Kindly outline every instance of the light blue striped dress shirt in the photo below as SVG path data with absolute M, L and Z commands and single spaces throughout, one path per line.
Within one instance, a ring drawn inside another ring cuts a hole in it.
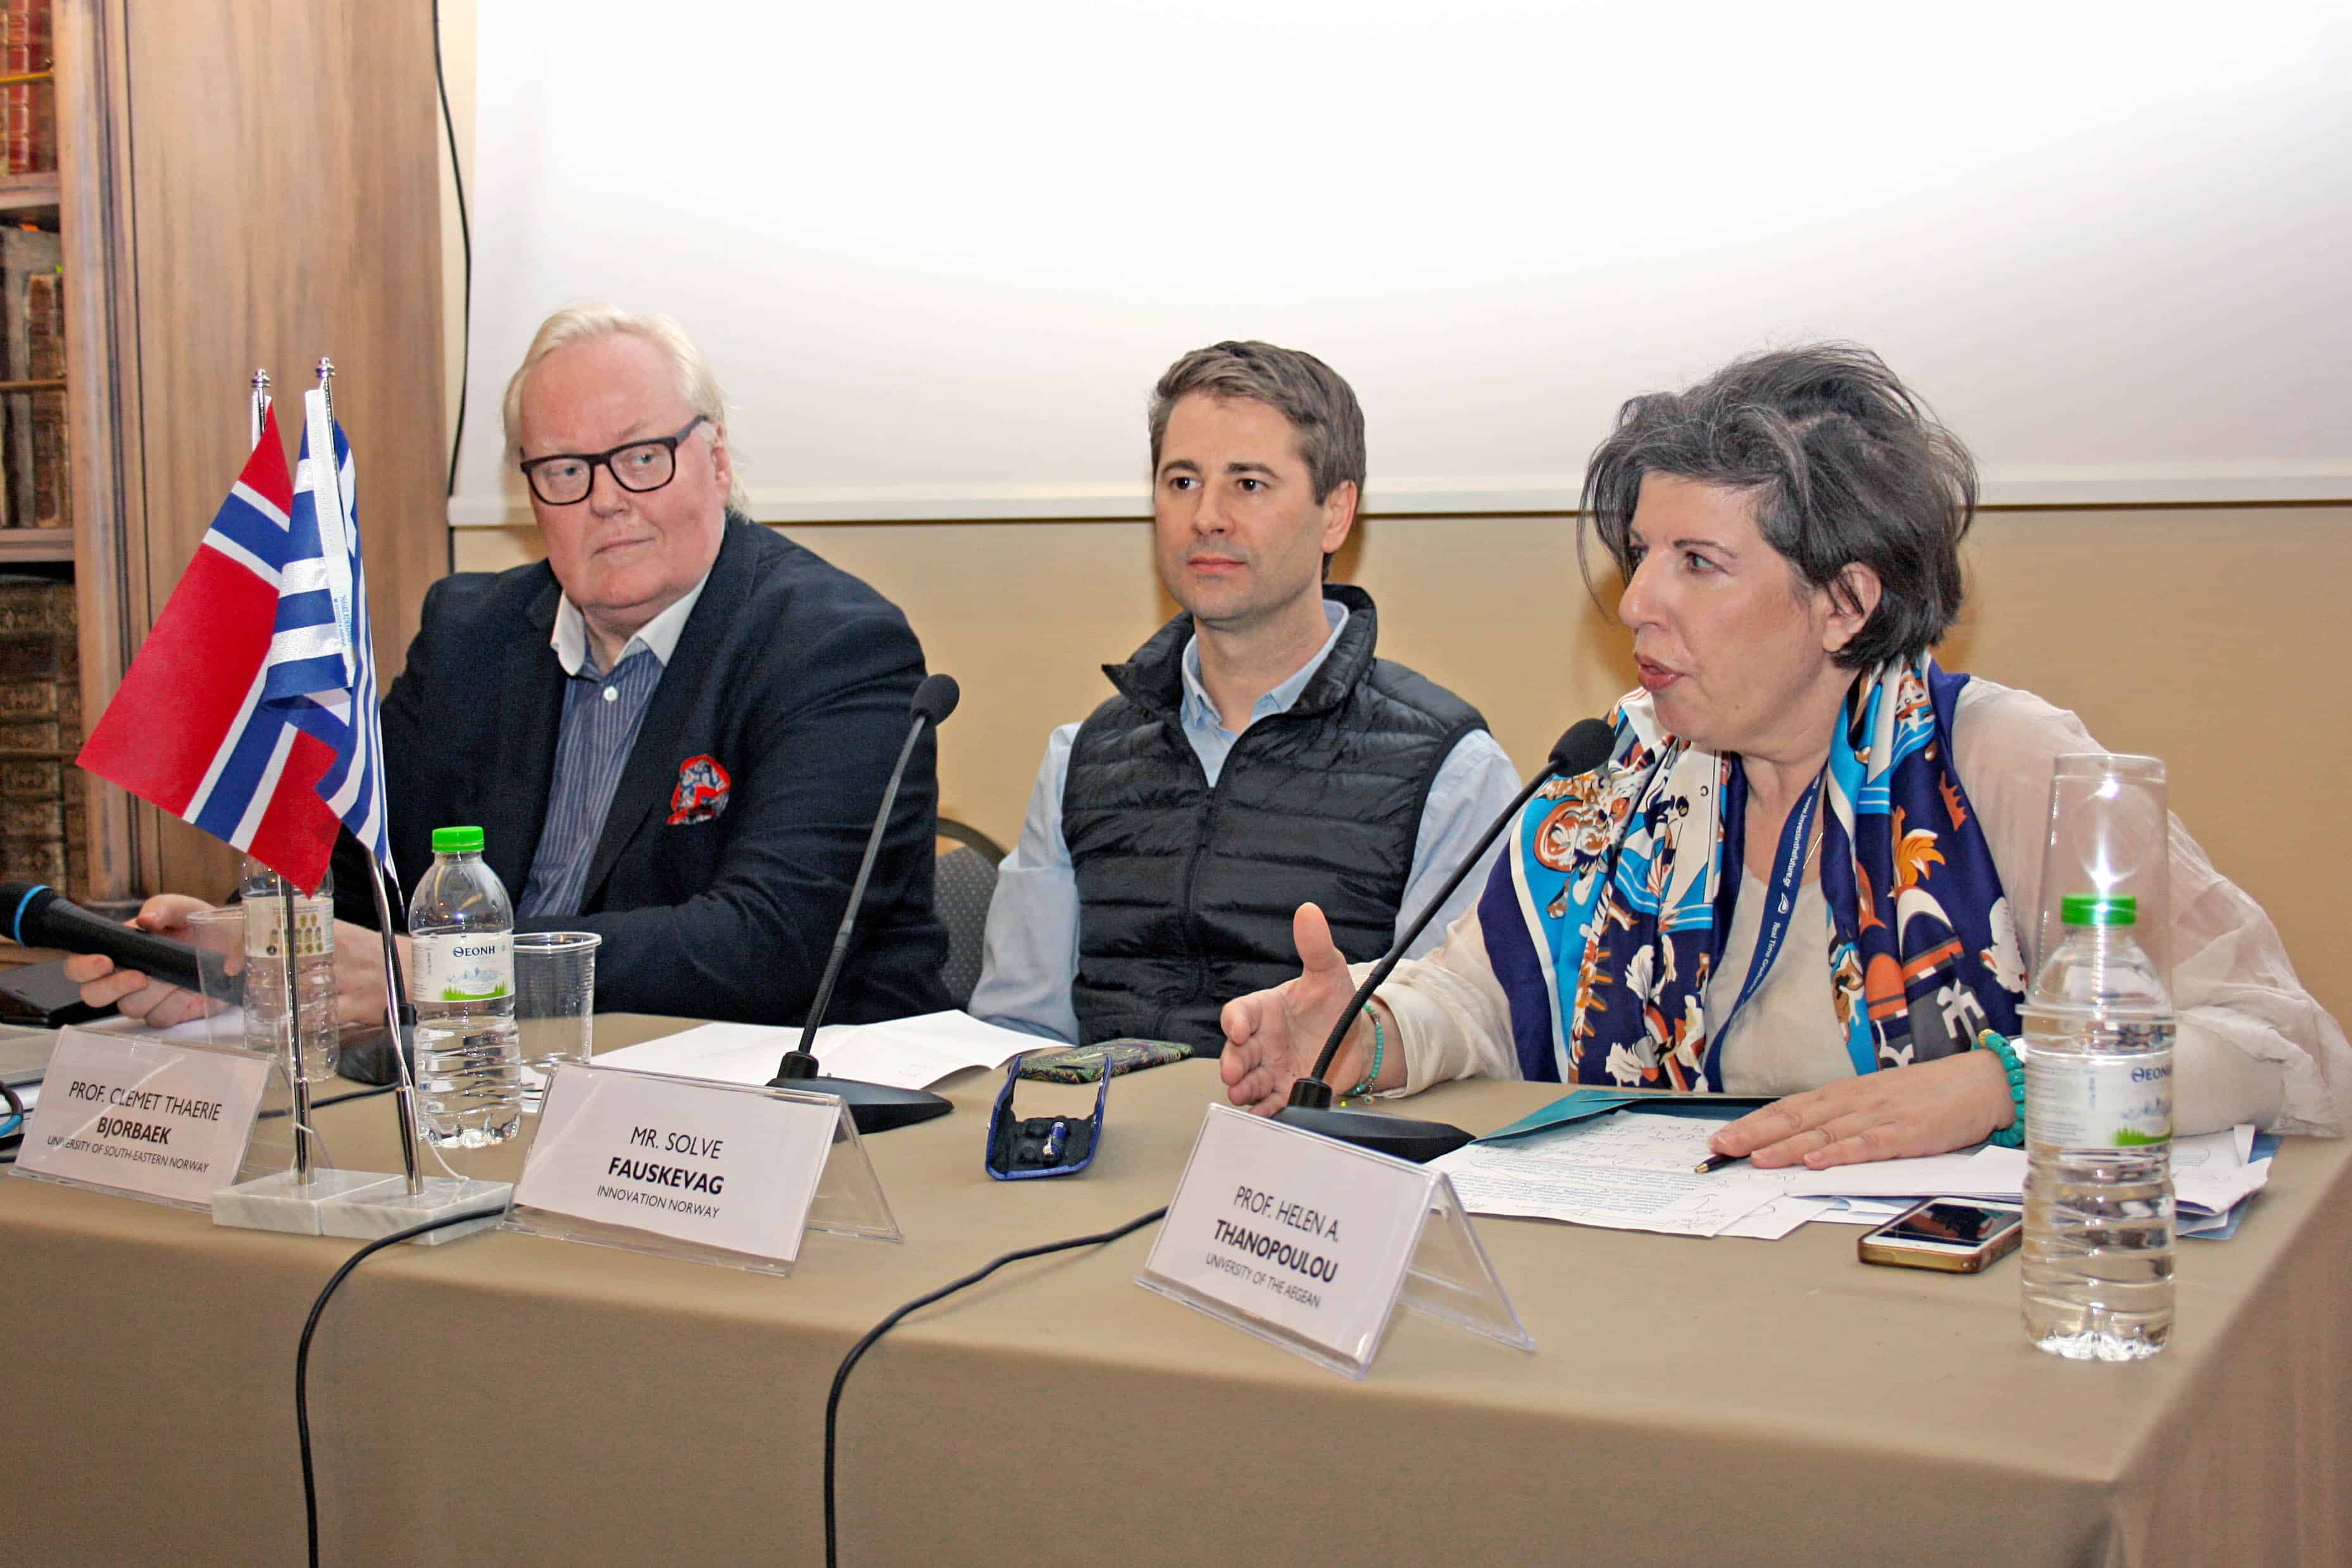
M 609 808 L 649 704 L 703 587 L 700 583 L 633 636 L 609 674 L 598 671 L 582 612 L 566 597 L 560 605 L 551 644 L 567 676 L 547 810 L 517 913 L 524 917 L 576 915 Z

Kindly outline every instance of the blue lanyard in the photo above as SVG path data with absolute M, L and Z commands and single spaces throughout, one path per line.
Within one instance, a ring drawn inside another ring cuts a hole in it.
M 1776 852 L 1774 874 L 1769 888 L 1764 919 L 1745 980 L 1730 1012 L 1713 1027 L 1709 1052 L 1717 1061 L 1731 1024 L 1768 977 L 1791 925 L 1797 894 L 1801 883 L 1808 839 L 1824 785 L 1819 777 L 1787 819 Z M 1728 913 L 1736 904 L 1736 891 L 1743 870 L 1741 863 L 1727 863 L 1717 870 L 1732 891 L 1732 898 L 1722 902 L 1717 932 L 1728 936 Z M 1737 837 L 1726 834 L 1726 862 L 1744 858 L 1744 851 Z

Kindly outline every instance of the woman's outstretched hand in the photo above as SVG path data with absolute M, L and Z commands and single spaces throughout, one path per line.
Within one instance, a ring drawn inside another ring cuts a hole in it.
M 1310 903 L 1299 905 L 1294 916 L 1294 943 L 1302 966 L 1300 977 L 1276 987 L 1240 997 L 1226 1004 L 1220 1018 L 1226 1040 L 1219 1070 L 1234 1103 L 1270 1116 L 1286 1105 L 1292 1082 L 1310 1071 L 1329 1033 L 1345 1010 L 1356 987 L 1319 906 Z M 1333 1080 L 1342 1084 L 1356 1082 L 1334 1062 Z M 1340 1061 L 1348 1059 L 1357 1044 L 1352 1039 L 1341 1047 Z

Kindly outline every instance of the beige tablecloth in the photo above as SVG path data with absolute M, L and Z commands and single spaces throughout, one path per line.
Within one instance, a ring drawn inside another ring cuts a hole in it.
M 846 1391 L 841 1433 L 844 1563 L 2352 1563 L 2352 1145 L 2290 1141 L 2235 1240 L 2180 1244 L 2178 1334 L 2168 1353 L 2139 1366 L 2074 1365 L 2037 1354 L 2020 1334 L 2014 1261 L 1974 1278 L 1859 1265 L 1853 1228 L 1811 1226 L 1786 1241 L 1700 1240 L 1482 1218 L 1483 1241 L 1539 1349 L 1528 1355 L 1404 1313 L 1366 1382 L 1352 1383 L 1135 1286 L 1150 1230 L 1105 1249 L 1023 1263 L 905 1323 L 864 1361 Z M 794 1276 L 781 1280 L 504 1232 L 372 1258 L 337 1295 L 318 1334 L 310 1390 L 327 1563 L 742 1563 L 819 1559 L 822 1406 L 843 1351 L 888 1310 L 1013 1248 L 1103 1228 L 1166 1202 L 1216 1082 L 1211 1063 L 1183 1063 L 1118 1081 L 1102 1154 L 1080 1178 L 1002 1185 L 982 1174 L 981 1144 L 995 1074 L 954 1080 L 955 1115 L 866 1143 L 906 1239 L 898 1246 L 812 1236 Z M 294 1343 L 315 1292 L 356 1244 L 217 1228 L 193 1214 L 26 1179 L 0 1181 L 13 1460 L 0 1562 L 299 1563 L 303 1542 L 291 1389 Z M 1555 1092 L 1537 1085 L 1458 1084 L 1416 1106 L 1478 1131 L 1503 1124 Z M 391 1168 L 390 1101 L 371 1099 L 320 1113 L 343 1163 Z M 603 1019 L 605 1046 L 661 1032 L 655 1020 Z

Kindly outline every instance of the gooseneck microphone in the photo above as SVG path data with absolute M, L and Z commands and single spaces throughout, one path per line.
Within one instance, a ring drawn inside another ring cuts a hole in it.
M 6 936 L 22 946 L 51 947 L 73 953 L 102 955 L 113 959 L 118 968 L 137 971 L 156 981 L 200 993 L 208 982 L 218 995 L 226 972 L 224 956 L 112 921 L 75 905 L 48 884 L 16 882 L 0 884 L 0 912 L 7 919 Z
M 924 679 L 912 697 L 910 727 L 889 779 L 826 964 L 795 1048 L 784 1055 L 770 1087 L 791 1088 L 837 1095 L 848 1105 L 859 1134 L 866 1134 L 930 1119 L 951 1111 L 952 1103 L 937 1094 L 823 1076 L 811 1047 L 824 1017 L 850 946 L 854 927 L 910 757 L 927 727 L 937 727 L 951 715 L 960 701 L 960 686 L 950 675 L 934 673 Z
M 1471 1142 L 1471 1134 L 1448 1124 L 1332 1108 L 1333 1092 L 1324 1078 L 1359 1013 L 1497 837 L 1516 820 L 1537 791 L 1554 777 L 1575 777 L 1606 763 L 1614 745 L 1612 727 L 1599 719 L 1586 717 L 1570 727 L 1556 742 L 1544 767 L 1498 815 L 1444 884 L 1358 988 L 1329 1034 L 1311 1073 L 1294 1081 L 1287 1104 L 1274 1120 L 1417 1163 L 1423 1163 Z

